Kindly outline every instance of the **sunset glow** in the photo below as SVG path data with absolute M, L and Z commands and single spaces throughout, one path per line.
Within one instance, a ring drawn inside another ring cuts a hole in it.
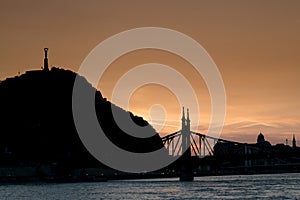
M 28 70 L 40 69 L 43 64 L 43 47 L 49 47 L 49 65 L 77 71 L 81 64 L 88 54 L 96 45 L 110 36 L 129 29 L 148 26 L 155 27 L 163 27 L 179 31 L 191 37 L 203 46 L 210 55 L 218 67 L 224 82 L 227 98 L 227 110 L 225 124 L 221 137 L 235 141 L 254 143 L 259 132 L 263 132 L 266 139 L 273 143 L 284 143 L 287 137 L 290 145 L 293 133 L 300 143 L 300 25 L 300 1 L 285 1 L 281 0 L 267 1 L 186 1 L 116 1 L 112 0 L 72 1 L 5 1 L 0 1 L 0 81 L 23 73 Z M 191 109 L 192 130 L 205 133 L 208 127 L 211 114 L 210 96 L 203 78 L 196 73 L 192 65 L 182 58 L 169 52 L 148 49 L 131 52 L 120 57 L 111 64 L 100 81 L 98 87 L 104 97 L 111 101 L 112 91 L 117 81 L 129 70 L 139 65 L 147 63 L 160 63 L 171 67 L 183 75 L 191 84 L 197 96 L 200 109 L 200 113 L 196 113 Z M 160 131 L 160 136 L 180 130 L 181 109 L 175 94 L 162 86 L 150 84 L 140 88 L 134 92 L 130 100 L 129 109 L 136 115 L 142 116 L 156 127 L 161 124 L 165 125 Z M 163 105 L 165 112 L 157 107 L 151 115 L 160 116 L 154 120 L 149 113 L 149 109 L 156 104 Z M 200 127 L 196 127 L 192 117 L 199 114 Z

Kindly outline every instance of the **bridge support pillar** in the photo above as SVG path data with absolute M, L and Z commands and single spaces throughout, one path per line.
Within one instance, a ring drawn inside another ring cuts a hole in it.
M 192 181 L 194 180 L 194 176 L 192 166 L 191 155 L 189 147 L 186 152 L 183 155 L 181 159 L 181 163 L 180 176 L 180 181 Z

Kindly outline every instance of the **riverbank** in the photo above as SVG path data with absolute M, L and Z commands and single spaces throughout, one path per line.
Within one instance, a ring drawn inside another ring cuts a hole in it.
M 35 182 L 55 183 L 96 182 L 105 182 L 109 180 L 119 180 L 142 179 L 165 178 L 175 178 L 180 176 L 179 172 L 174 170 L 166 170 L 153 172 L 143 173 L 127 173 L 114 170 L 110 169 L 96 168 L 83 168 L 71 170 L 68 174 L 61 175 L 53 173 L 50 168 L 45 167 L 23 166 L 14 167 L 4 167 L 0 168 L 0 183 L 12 183 Z M 270 174 L 289 173 L 300 173 L 300 165 L 282 165 L 280 166 L 266 166 L 244 167 L 233 167 L 221 168 L 217 170 L 199 170 L 193 172 L 195 177 L 213 176 L 236 175 Z

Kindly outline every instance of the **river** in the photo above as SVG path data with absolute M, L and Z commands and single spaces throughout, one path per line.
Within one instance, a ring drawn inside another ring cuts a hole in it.
M 259 175 L 245 175 L 223 176 L 196 177 L 194 182 L 179 182 L 177 178 L 167 179 L 129 180 L 87 183 L 48 184 L 44 183 L 10 184 L 2 184 L 0 187 L 0 199 L 9 199 L 13 200 L 24 199 L 52 199 L 70 199 L 74 200 L 85 199 L 133 199 L 137 200 L 144 199 L 240 199 L 300 199 L 300 173 L 294 174 L 281 174 Z

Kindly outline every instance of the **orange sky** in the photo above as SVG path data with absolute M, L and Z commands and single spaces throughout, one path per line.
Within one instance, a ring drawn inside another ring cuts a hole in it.
M 217 65 L 222 75 L 226 89 L 227 99 L 227 115 L 222 138 L 245 142 L 254 142 L 258 133 L 262 131 L 271 143 L 283 143 L 287 137 L 290 141 L 294 132 L 300 144 L 300 22 L 300 1 L 273 0 L 269 1 L 134 1 L 95 0 L 91 1 L 76 0 L 58 1 L 30 0 L 25 1 L 9 0 L 0 0 L 0 80 L 13 76 L 31 69 L 39 69 L 42 65 L 43 47 L 49 47 L 50 64 L 76 71 L 89 52 L 99 43 L 112 35 L 132 28 L 150 26 L 165 27 L 185 33 L 200 43 L 209 53 Z M 184 60 L 172 54 L 162 51 L 144 50 L 130 53 L 116 60 L 110 67 L 99 86 L 104 96 L 110 99 L 111 89 L 117 78 L 135 65 L 151 62 L 166 64 L 176 69 L 192 82 L 201 106 L 200 127 L 193 130 L 205 133 L 208 125 L 210 114 L 210 101 L 206 87 L 201 77 L 194 76 L 192 67 Z M 168 126 L 160 133 L 176 131 L 179 124 L 180 110 L 178 103 L 169 91 L 157 86 L 150 85 L 136 91 L 130 100 L 130 108 L 134 113 L 139 114 L 149 119 L 147 115 L 149 107 L 157 102 L 166 105 L 167 119 Z M 158 90 L 161 95 L 157 98 Z

